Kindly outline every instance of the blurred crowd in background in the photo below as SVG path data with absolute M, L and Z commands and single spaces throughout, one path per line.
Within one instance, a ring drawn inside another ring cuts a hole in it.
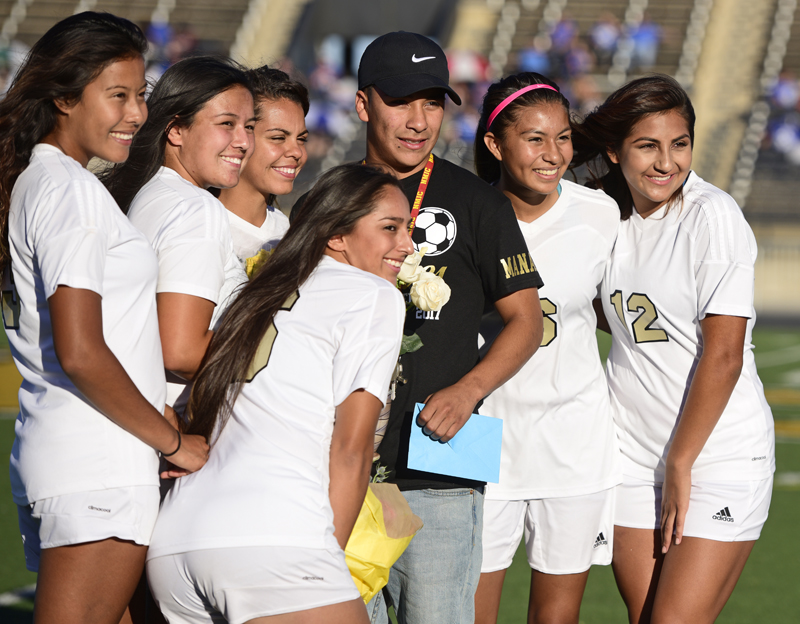
M 769 96 L 771 111 L 771 117 L 764 143 L 764 148 L 773 150 L 779 153 L 792 165 L 800 166 L 800 80 L 791 72 L 782 72 L 770 89 Z
M 582 114 L 590 111 L 604 99 L 595 77 L 599 73 L 607 72 L 624 31 L 619 21 L 612 13 L 603 13 L 587 32 L 580 32 L 577 22 L 566 13 L 548 34 L 536 36 L 528 45 L 510 58 L 505 72 L 530 71 L 546 75 L 557 82 L 577 113 Z M 316 65 L 308 70 L 307 75 L 312 97 L 311 110 L 307 119 L 308 127 L 315 139 L 309 143 L 309 157 L 322 156 L 340 133 L 351 133 L 353 102 L 356 89 L 355 69 L 362 50 L 372 37 L 357 38 L 349 44 L 337 35 L 329 35 L 317 48 Z M 469 162 L 482 99 L 488 86 L 495 78 L 491 73 L 489 60 L 472 51 L 448 50 L 451 84 L 461 96 L 462 106 L 447 106 L 438 152 L 455 161 Z M 645 17 L 639 27 L 629 34 L 633 43 L 631 71 L 645 73 L 655 65 L 659 47 L 664 37 L 661 27 Z M 293 69 L 283 62 L 282 69 Z M 347 59 L 352 59 L 348 67 Z
M 510 57 L 505 74 L 523 71 L 538 72 L 556 81 L 571 103 L 574 112 L 585 115 L 603 100 L 604 95 L 598 86 L 597 76 L 607 73 L 622 36 L 630 36 L 633 46 L 630 74 L 645 74 L 655 66 L 661 44 L 674 35 L 649 19 L 647 15 L 636 29 L 626 33 L 616 16 L 609 12 L 603 13 L 586 32 L 581 32 L 577 22 L 566 13 L 548 33 L 539 35 Z M 349 41 L 333 33 L 316 45 L 316 61 L 312 67 L 295 67 L 287 57 L 276 63 L 280 68 L 298 77 L 309 86 L 312 100 L 307 122 L 311 135 L 307 148 L 311 159 L 323 159 L 338 137 L 352 134 L 355 121 L 353 110 L 358 60 L 374 36 L 361 36 Z M 474 51 L 448 50 L 452 85 L 462 97 L 462 107 L 448 106 L 437 153 L 454 161 L 469 165 L 482 97 L 493 78 L 488 60 Z M 776 151 L 791 165 L 800 166 L 800 80 L 790 72 L 783 72 L 768 93 L 772 114 L 762 149 Z M 174 62 L 194 54 L 219 52 L 212 45 L 197 38 L 189 25 L 152 22 L 144 28 L 150 42 L 147 75 L 153 82 Z M 0 48 L 0 95 L 4 92 L 28 51 L 25 43 L 15 40 Z

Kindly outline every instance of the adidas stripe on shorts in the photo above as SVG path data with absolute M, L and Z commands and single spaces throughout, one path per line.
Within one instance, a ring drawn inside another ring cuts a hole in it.
M 684 525 L 684 536 L 701 538 L 719 541 L 750 541 L 758 539 L 767 517 L 772 493 L 773 477 L 762 480 L 737 482 L 717 482 L 701 481 L 692 483 L 689 506 Z M 661 486 L 625 475 L 621 485 L 617 486 L 615 525 L 645 529 L 660 528 Z
M 613 548 L 614 487 L 600 492 L 580 496 L 516 501 L 484 500 L 484 518 L 482 539 L 483 551 L 482 573 L 492 572 L 509 568 L 524 532 L 528 562 L 531 568 L 546 574 L 571 574 L 584 572 L 594 565 L 608 565 L 611 561 Z

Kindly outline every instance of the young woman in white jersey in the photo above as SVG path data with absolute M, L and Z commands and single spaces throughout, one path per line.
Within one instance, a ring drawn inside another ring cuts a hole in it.
M 289 220 L 276 205 L 276 197 L 290 193 L 296 178 L 307 159 L 306 144 L 308 133 L 305 124 L 305 116 L 309 110 L 308 92 L 305 87 L 282 71 L 264 66 L 247 72 L 250 79 L 255 100 L 257 119 L 254 135 L 254 148 L 236 186 L 220 190 L 219 199 L 227 209 L 235 253 L 246 268 L 248 275 L 264 262 L 289 227 Z
M 149 117 L 132 144 L 130 159 L 102 175 L 104 183 L 135 226 L 145 234 L 156 251 L 159 261 L 157 305 L 165 368 L 168 372 L 168 402 L 180 412 L 188 397 L 188 382 L 196 372 L 213 333 L 213 328 L 234 290 L 246 280 L 244 270 L 233 251 L 227 214 L 223 206 L 207 189 L 232 187 L 238 183 L 241 169 L 252 150 L 255 119 L 249 81 L 244 71 L 230 61 L 200 56 L 183 60 L 170 67 L 160 78 L 148 99 Z
M 38 572 L 34 618 L 42 622 L 117 624 L 122 619 L 140 577 L 159 502 L 157 451 L 188 472 L 202 467 L 209 447 L 201 436 L 180 434 L 164 416 L 165 386 L 154 301 L 157 263 L 149 243 L 128 221 L 100 182 L 84 168 L 93 157 L 121 163 L 128 157 L 130 142 L 146 118 L 144 60 L 147 42 L 138 26 L 112 15 L 85 12 L 60 21 L 35 44 L 0 106 L 0 267 L 3 273 L 3 320 L 14 359 L 23 379 L 11 466 L 12 492 L 18 507 L 28 569 Z
M 189 431 L 206 436 L 212 443 L 210 461 L 202 472 L 180 480 L 164 501 L 155 532 L 155 547 L 148 562 L 148 576 L 156 600 L 169 623 L 225 621 L 234 624 L 271 622 L 365 624 L 369 616 L 346 566 L 343 552 L 365 496 L 371 464 L 375 428 L 399 351 L 405 309 L 395 281 L 402 262 L 413 249 L 408 231 L 409 205 L 395 177 L 370 167 L 351 163 L 323 174 L 265 267 L 257 273 L 232 304 L 214 336 L 193 387 L 189 407 Z
M 562 179 L 572 159 L 569 104 L 553 82 L 537 73 L 523 73 L 506 78 L 488 88 L 475 141 L 477 175 L 498 187 L 510 199 L 529 250 L 546 284 L 540 291 L 545 330 L 541 347 L 516 375 L 487 398 L 481 411 L 504 420 L 500 483 L 487 485 L 484 513 L 482 572 L 476 596 L 476 623 L 496 623 L 504 577 L 524 531 L 531 576 L 528 623 L 577 623 L 582 599 L 591 564 L 610 564 L 613 539 L 613 487 L 619 483 L 618 452 L 606 385 L 595 337 L 596 318 L 593 306 L 614 241 L 620 214 L 614 201 L 600 191 L 591 190 Z
M 754 236 L 733 198 L 691 172 L 695 114 L 687 94 L 673 78 L 657 75 L 633 81 L 614 93 L 575 129 L 576 164 L 588 162 L 601 168 L 598 184 L 619 203 L 622 221 L 603 284 L 602 305 L 613 339 L 607 370 L 613 412 L 623 458 L 623 483 L 617 489 L 613 570 L 632 622 L 714 622 L 731 594 L 768 514 L 774 468 L 774 426 L 752 354 L 754 263 L 757 251 Z

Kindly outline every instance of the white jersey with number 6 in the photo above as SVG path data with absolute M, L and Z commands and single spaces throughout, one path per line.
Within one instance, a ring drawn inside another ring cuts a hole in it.
M 361 388 L 385 402 L 399 352 L 404 314 L 402 295 L 390 282 L 325 256 L 313 273 L 275 316 L 275 322 L 264 335 L 246 383 L 235 402 L 232 414 L 212 447 L 208 462 L 201 470 L 177 481 L 161 508 L 147 558 L 204 549 L 258 546 L 279 546 L 323 549 L 340 547 L 333 534 L 333 513 L 328 495 L 330 447 L 336 408 L 353 392 Z
M 693 467 L 692 480 L 721 481 L 762 480 L 774 472 L 774 422 L 756 371 L 751 339 L 754 322 L 754 265 L 757 253 L 755 237 L 732 197 L 691 173 L 685 183 L 683 202 L 666 211 L 663 207 L 643 220 L 636 212 L 621 224 L 602 292 L 604 311 L 613 333 L 613 342 L 607 368 L 613 410 L 623 457 L 623 471 L 628 475 L 655 483 L 663 482 L 665 461 L 703 345 L 700 321 L 710 314 L 748 318 L 741 374 L 727 405 Z
M 525 241 L 545 284 L 539 291 L 544 318 L 544 334 L 541 347 L 517 374 L 487 398 L 480 412 L 504 420 L 500 483 L 487 485 L 487 498 L 507 500 L 577 496 L 608 489 L 620 482 L 619 455 L 609 403 L 607 386 L 598 352 L 595 330 L 597 320 L 591 303 L 597 296 L 619 223 L 619 211 L 615 202 L 604 193 L 561 180 L 561 194 L 553 207 L 532 223 L 519 222 Z

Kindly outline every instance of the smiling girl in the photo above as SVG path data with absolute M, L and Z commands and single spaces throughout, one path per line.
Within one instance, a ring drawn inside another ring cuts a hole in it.
M 617 489 L 613 568 L 631 622 L 668 621 L 712 623 L 729 598 L 768 514 L 774 468 L 774 425 L 755 366 L 752 350 L 754 267 L 757 251 L 753 234 L 733 198 L 691 172 L 695 114 L 688 96 L 673 78 L 658 75 L 633 81 L 614 93 L 576 129 L 576 165 L 584 162 L 605 167 L 597 183 L 619 203 L 622 219 L 617 240 L 603 283 L 602 307 L 613 337 L 607 370 L 612 406 L 623 456 L 623 483 Z
M 239 183 L 234 187 L 221 190 L 219 199 L 227 209 L 235 253 L 250 273 L 275 246 L 289 227 L 289 219 L 274 205 L 277 196 L 291 193 L 296 178 L 307 159 L 306 144 L 308 133 L 304 122 L 309 108 L 308 93 L 305 87 L 281 71 L 264 66 L 247 72 L 252 84 L 258 120 L 255 125 L 253 152 L 242 172 Z
M 207 188 L 230 188 L 238 183 L 243 164 L 252 150 L 255 120 L 249 80 L 243 70 L 231 63 L 212 57 L 193 57 L 176 63 L 162 75 L 148 100 L 150 115 L 131 147 L 131 157 L 105 174 L 104 181 L 134 225 L 144 233 L 156 251 L 159 262 L 157 305 L 165 368 L 168 372 L 168 403 L 181 409 L 188 397 L 188 383 L 198 368 L 228 298 L 246 279 L 242 265 L 234 254 L 226 210 Z
M 147 572 L 156 599 L 169 622 L 294 623 L 367 624 L 367 611 L 345 563 L 344 550 L 366 492 L 372 460 L 375 427 L 398 356 L 404 316 L 403 300 L 395 285 L 400 266 L 413 247 L 408 233 L 409 205 L 395 177 L 371 167 L 353 164 L 331 169 L 315 186 L 270 260 L 237 297 L 216 332 L 194 384 L 189 407 L 191 432 L 206 436 L 213 443 L 210 461 L 203 473 L 180 480 L 163 502 Z
M 591 564 L 609 565 L 613 540 L 613 488 L 618 482 L 618 454 L 606 386 L 595 338 L 596 319 L 593 307 L 614 240 L 620 214 L 614 202 L 604 194 L 562 179 L 573 155 L 568 102 L 552 81 L 536 73 L 523 73 L 506 78 L 488 88 L 475 143 L 477 174 L 500 189 L 510 200 L 530 253 L 546 283 L 539 291 L 545 331 L 540 348 L 516 375 L 487 398 L 481 411 L 504 420 L 500 483 L 487 485 L 484 515 L 482 572 L 476 596 L 476 623 L 496 622 L 504 577 L 524 531 L 531 574 L 528 622 L 577 623 L 582 596 Z
M 36 622 L 119 623 L 143 570 L 145 556 L 158 508 L 158 450 L 187 472 L 201 468 L 209 448 L 199 435 L 182 435 L 164 418 L 165 388 L 154 296 L 158 266 L 147 240 L 129 222 L 100 182 L 84 168 L 92 157 L 120 163 L 128 157 L 131 141 L 147 117 L 143 55 L 148 43 L 137 26 L 113 15 L 84 12 L 59 22 L 35 44 L 0 106 L 0 214 L 4 228 L 0 257 L 3 274 L 3 319 L 12 353 L 23 378 L 11 462 L 12 492 L 17 503 L 28 569 L 39 572 L 35 604 Z

